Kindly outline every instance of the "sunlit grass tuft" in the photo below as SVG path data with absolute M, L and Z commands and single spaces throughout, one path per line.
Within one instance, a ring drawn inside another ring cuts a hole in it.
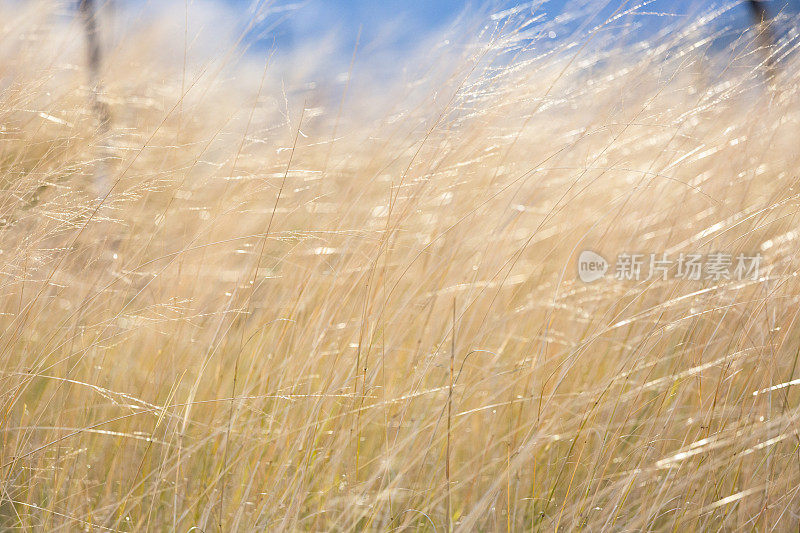
M 524 11 L 496 15 L 422 57 L 411 78 L 378 85 L 359 79 L 359 53 L 347 75 L 325 86 L 281 84 L 281 52 L 236 60 L 236 48 L 182 66 L 157 60 L 158 48 L 136 48 L 142 33 L 124 37 L 107 53 L 102 96 L 113 117 L 109 133 L 98 128 L 82 58 L 80 24 L 65 26 L 47 5 L 36 4 L 13 11 L 0 33 L 0 528 L 48 530 L 444 530 L 704 530 L 789 530 L 800 520 L 798 433 L 798 174 L 798 72 L 791 39 L 779 47 L 780 68 L 771 84 L 765 83 L 758 38 L 731 25 L 734 5 L 634 40 L 635 10 L 602 21 L 575 14 L 584 27 L 571 33 L 569 18 L 549 23 Z M 612 261 L 620 253 L 761 254 L 762 264 L 756 279 L 616 281 L 613 270 L 588 285 L 576 277 L 577 255 L 588 248 Z M 98 197 L 98 167 L 109 173 L 114 189 Z

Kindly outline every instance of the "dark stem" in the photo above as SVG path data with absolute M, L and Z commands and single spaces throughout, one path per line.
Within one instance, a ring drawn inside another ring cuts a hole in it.
M 750 9 L 751 15 L 753 19 L 753 24 L 757 29 L 766 56 L 764 64 L 765 73 L 770 83 L 775 75 L 775 67 L 772 53 L 776 42 L 770 22 L 770 16 L 763 0 L 749 0 L 747 3 Z
M 97 20 L 97 8 L 94 0 L 79 0 L 79 10 L 83 21 L 87 44 L 87 55 L 90 83 L 92 87 L 92 103 L 94 111 L 97 115 L 101 132 L 107 131 L 110 123 L 110 113 L 107 106 L 99 98 L 101 92 L 100 73 L 102 57 Z

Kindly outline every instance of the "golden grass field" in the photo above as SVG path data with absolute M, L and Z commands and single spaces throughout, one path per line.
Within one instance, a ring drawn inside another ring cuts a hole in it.
M 96 127 L 79 23 L 69 18 L 70 5 L 35 2 L 7 9 L 0 31 L 0 528 L 42 531 L 506 531 L 796 531 L 800 520 L 799 241 L 800 76 L 791 41 L 772 51 L 782 60 L 773 82 L 765 82 L 764 52 L 752 30 L 722 26 L 738 5 L 728 5 L 623 46 L 620 38 L 638 18 L 633 4 L 606 21 L 587 18 L 575 32 L 546 46 L 544 37 L 558 25 L 522 12 L 464 24 L 463 36 L 420 56 L 415 69 L 383 83 L 362 74 L 359 50 L 345 76 L 324 90 L 283 74 L 283 56 L 243 52 L 232 43 L 214 56 L 163 59 L 159 21 L 120 37 L 105 51 L 100 98 L 112 112 L 110 131 Z M 762 254 L 757 279 L 662 279 L 579 281 L 576 256 L 586 248 L 612 259 L 621 252 Z M 732 35 L 730 47 L 712 44 L 718 34 Z

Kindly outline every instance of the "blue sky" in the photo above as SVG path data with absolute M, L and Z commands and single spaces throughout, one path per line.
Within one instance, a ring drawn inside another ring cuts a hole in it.
M 358 52 L 359 65 L 368 65 L 373 71 L 392 70 L 407 66 L 401 61 L 415 61 L 447 39 L 458 40 L 462 35 L 468 42 L 488 20 L 487 15 L 513 7 L 539 5 L 534 12 L 546 21 L 565 13 L 579 14 L 573 21 L 552 26 L 557 30 L 543 45 L 564 37 L 586 22 L 586 27 L 571 37 L 580 39 L 587 29 L 600 24 L 622 5 L 629 9 L 640 6 L 637 15 L 627 17 L 605 27 L 602 33 L 604 40 L 613 39 L 615 45 L 623 45 L 625 40 L 648 36 L 654 28 L 685 20 L 724 4 L 735 6 L 714 25 L 724 24 L 727 38 L 718 39 L 716 45 L 723 48 L 744 29 L 750 26 L 751 18 L 747 7 L 739 0 L 624 0 L 538 0 L 523 2 L 519 0 L 240 0 L 114 0 L 139 9 L 140 13 L 161 12 L 174 22 L 176 39 L 182 43 L 185 5 L 192 11 L 191 23 L 202 37 L 192 43 L 198 57 L 216 54 L 227 46 L 228 38 L 236 39 L 254 18 L 253 4 L 261 7 L 263 16 L 244 41 L 258 54 L 274 47 L 291 63 L 292 70 L 305 72 L 311 78 L 324 71 L 340 72 L 347 69 L 361 27 L 361 37 Z M 791 13 L 800 12 L 800 0 L 768 0 L 768 9 L 774 13 L 788 5 Z M 465 23 L 452 25 L 459 15 L 467 13 Z M 594 45 L 601 46 L 600 39 L 594 39 Z
M 493 12 L 517 5 L 535 3 L 510 0 L 467 1 L 461 0 L 279 0 L 273 3 L 262 0 L 224 0 L 246 19 L 251 5 L 259 3 L 277 7 L 270 15 L 266 24 L 260 27 L 270 29 L 263 34 L 262 45 L 269 46 L 274 41 L 280 46 L 297 44 L 310 36 L 317 37 L 334 31 L 343 52 L 351 51 L 361 27 L 361 48 L 372 45 L 388 48 L 401 49 L 411 46 L 437 30 L 444 28 L 463 12 L 475 12 L 482 8 Z M 611 13 L 622 4 L 625 0 L 550 0 L 542 5 L 537 12 L 544 12 L 549 17 L 555 17 L 564 10 L 585 7 L 592 11 L 607 3 L 606 13 Z M 692 12 L 706 8 L 723 1 L 710 2 L 706 0 L 655 0 L 641 10 L 656 13 L 668 13 L 680 16 L 691 16 Z M 787 5 L 795 12 L 800 0 L 769 0 L 767 4 L 770 10 L 776 11 Z M 740 6 L 733 13 L 732 24 L 744 26 L 749 22 L 747 7 Z M 639 17 L 636 22 L 647 28 L 675 18 L 653 16 Z M 631 0 L 626 3 L 629 8 L 645 0 Z
M 412 1 L 391 0 L 381 1 L 355 0 L 286 0 L 276 5 L 290 6 L 292 10 L 282 13 L 287 19 L 271 32 L 267 40 L 275 36 L 280 44 L 294 44 L 308 35 L 317 36 L 334 30 L 343 43 L 354 44 L 360 29 L 363 44 L 379 39 L 386 46 L 404 47 L 453 21 L 460 14 L 466 10 L 475 9 L 479 4 L 456 0 Z M 227 0 L 245 14 L 253 0 Z M 282 16 L 277 13 L 273 16 L 276 20 Z M 564 0 L 558 0 L 552 4 L 561 4 Z
M 285 21 L 271 31 L 266 40 L 277 39 L 278 44 L 295 44 L 307 36 L 317 36 L 333 30 L 347 47 L 354 44 L 360 29 L 362 45 L 379 41 L 381 46 L 402 48 L 411 45 L 437 30 L 445 28 L 463 13 L 495 12 L 521 5 L 542 4 L 541 0 L 524 2 L 511 0 L 433 0 L 429 1 L 411 0 L 283 0 L 270 4 L 278 7 L 272 18 L 278 20 L 285 17 Z M 570 4 L 586 4 L 586 1 L 550 0 L 537 8 L 537 12 L 545 12 L 549 18 L 555 16 Z M 245 15 L 255 0 L 226 0 Z M 686 0 L 657 1 L 661 4 L 685 4 Z M 283 6 L 290 6 L 291 10 L 281 11 Z M 610 5 L 618 4 L 620 0 L 611 0 Z

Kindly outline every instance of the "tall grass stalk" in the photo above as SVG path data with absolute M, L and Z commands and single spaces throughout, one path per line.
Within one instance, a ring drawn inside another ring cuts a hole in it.
M 787 13 L 773 12 L 774 42 L 766 46 L 741 2 L 702 7 L 691 17 L 655 17 L 646 5 L 611 6 L 609 18 L 594 3 L 573 3 L 561 18 L 545 17 L 546 4 L 461 18 L 452 29 L 389 61 L 364 34 L 356 52 L 335 53 L 326 39 L 305 47 L 243 50 L 241 35 L 221 38 L 226 18 L 214 12 L 214 42 L 194 36 L 202 4 L 182 5 L 176 21 L 156 17 L 130 21 L 130 32 L 110 32 L 102 66 L 102 96 L 115 125 L 103 133 L 87 85 L 85 29 L 73 3 L 29 2 L 5 6 L 0 49 L 0 529 L 44 530 L 313 531 L 793 530 L 800 519 L 799 301 L 800 115 L 796 34 Z M 618 254 L 714 254 L 761 254 L 758 275 L 693 279 L 655 276 L 629 280 L 615 275 Z M 587 249 L 609 260 L 609 272 L 590 284 L 578 279 L 576 258 Z M 101 159 L 112 187 L 98 206 L 95 177 Z M 770 83 L 764 78 L 766 64 L 776 66 Z

